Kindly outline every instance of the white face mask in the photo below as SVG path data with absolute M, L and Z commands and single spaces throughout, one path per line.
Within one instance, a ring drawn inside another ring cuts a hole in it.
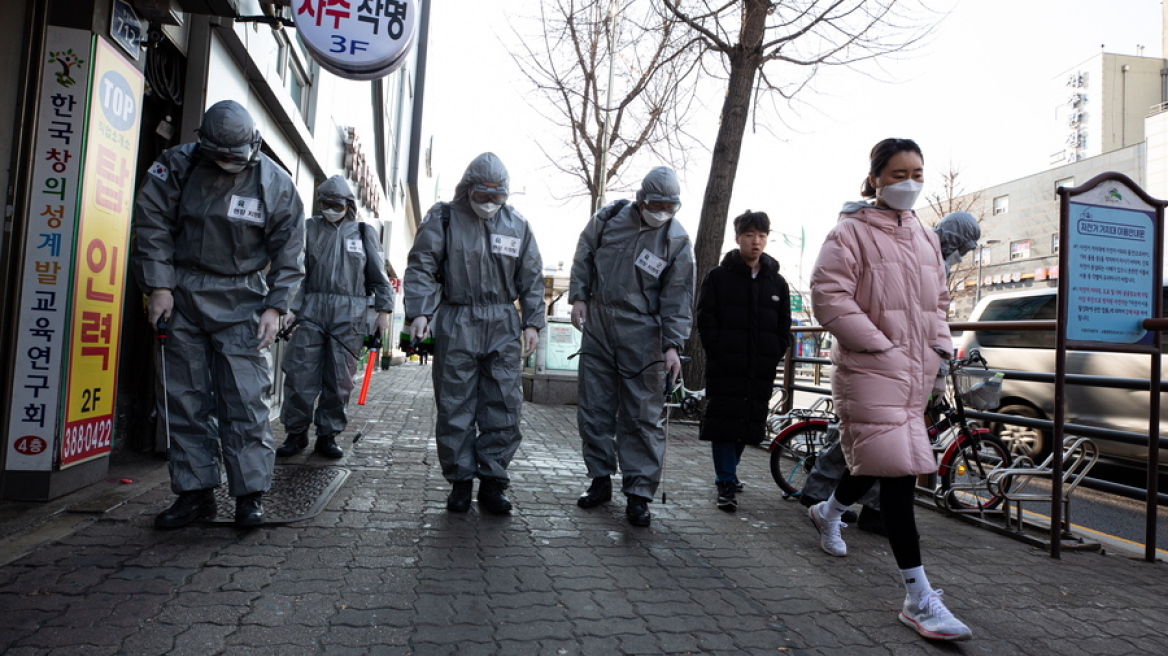
M 321 209 L 322 214 L 326 220 L 332 223 L 335 223 L 343 219 L 346 213 L 344 210 L 338 211 L 323 209 Z
M 656 228 L 663 225 L 674 217 L 674 213 L 664 211 L 656 212 L 644 210 L 641 213 L 642 218 L 647 225 Z
M 495 203 L 479 203 L 469 202 L 474 212 L 480 219 L 489 220 L 501 209 L 502 205 Z
M 879 195 L 890 208 L 902 211 L 912 210 L 923 188 L 923 183 L 913 180 L 905 180 L 900 182 L 882 187 Z
M 235 174 L 244 170 L 248 164 L 244 163 L 235 163 L 224 161 L 219 161 L 215 162 L 221 167 L 221 169 L 228 173 Z

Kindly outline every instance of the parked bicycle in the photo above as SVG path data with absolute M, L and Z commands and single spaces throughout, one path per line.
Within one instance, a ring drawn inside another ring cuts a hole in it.
M 783 397 L 772 407 L 772 413 L 768 420 L 768 429 L 774 436 L 768 448 L 770 452 L 770 468 L 772 476 L 786 497 L 797 496 L 801 491 L 805 480 L 814 467 L 816 458 L 821 451 L 838 438 L 838 432 L 833 428 L 840 421 L 832 410 L 832 400 L 830 396 L 819 396 L 807 409 L 795 408 L 787 413 L 780 413 Z
M 667 417 L 678 419 L 678 412 L 686 419 L 692 419 L 700 416 L 702 411 L 705 398 L 705 390 L 691 390 L 685 386 L 683 377 L 680 373 L 672 384 L 668 386 L 662 416 L 659 423 L 664 422 Z M 682 361 L 687 362 L 690 358 L 683 356 Z
M 968 357 L 950 360 L 950 385 L 946 395 L 931 402 L 925 417 L 933 450 L 937 457 L 938 469 L 925 486 L 940 506 L 956 511 L 983 511 L 995 509 L 1003 502 L 1002 494 L 991 491 L 987 483 L 990 472 L 999 467 L 1009 466 L 1012 457 L 1004 444 L 985 427 L 977 426 L 965 417 L 965 406 L 992 410 L 999 402 L 1002 374 L 985 369 L 986 363 L 977 351 L 971 351 Z M 819 397 L 811 407 L 772 416 L 769 426 L 775 436 L 770 445 L 772 476 L 787 499 L 798 496 L 808 475 L 814 467 L 818 454 L 838 438 L 838 418 L 830 409 L 830 397 Z

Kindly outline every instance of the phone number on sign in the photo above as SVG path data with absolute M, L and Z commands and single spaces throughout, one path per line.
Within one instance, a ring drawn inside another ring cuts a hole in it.
M 84 456 L 99 450 L 106 449 L 111 446 L 112 418 L 72 425 L 66 429 L 63 445 L 62 458 L 67 460 L 79 456 Z

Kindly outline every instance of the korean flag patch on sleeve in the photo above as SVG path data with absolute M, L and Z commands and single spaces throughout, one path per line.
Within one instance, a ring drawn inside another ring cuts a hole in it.
M 167 167 L 159 161 L 155 161 L 148 171 L 150 175 L 155 177 L 164 182 L 168 180 L 169 175 L 169 171 Z

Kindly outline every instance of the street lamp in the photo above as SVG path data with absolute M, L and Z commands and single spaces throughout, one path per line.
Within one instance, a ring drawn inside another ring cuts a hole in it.
M 975 306 L 979 303 L 981 298 L 982 276 L 982 268 L 985 257 L 985 250 L 993 245 L 1001 243 L 1001 240 L 991 239 L 979 244 L 977 253 L 978 263 L 978 271 L 975 292 Z
M 607 165 L 609 146 L 609 130 L 612 96 L 612 90 L 614 79 L 614 33 L 620 8 L 618 0 L 610 0 L 609 8 L 608 43 L 609 66 L 608 71 L 608 86 L 606 91 L 605 114 L 602 131 L 602 138 L 599 144 L 602 150 L 600 164 L 600 176 L 598 188 L 597 204 L 594 210 L 599 210 L 605 203 L 607 180 Z

